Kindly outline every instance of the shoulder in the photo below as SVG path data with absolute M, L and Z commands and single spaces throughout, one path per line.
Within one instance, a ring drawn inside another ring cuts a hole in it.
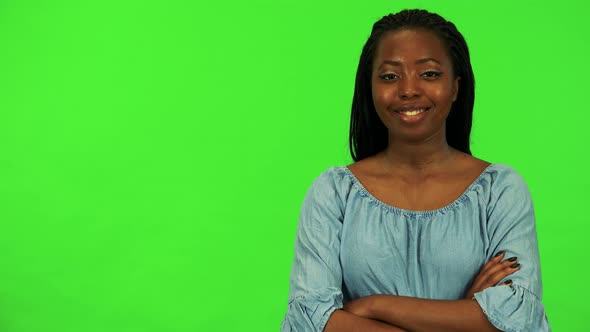
M 345 166 L 335 166 L 327 169 L 317 176 L 309 188 L 304 198 L 301 213 L 303 219 L 313 223 L 313 220 L 316 220 L 318 216 L 324 216 L 331 220 L 341 220 L 353 185 L 352 179 L 350 173 Z
M 528 187 L 524 179 L 520 173 L 511 166 L 503 164 L 492 164 L 486 171 L 487 179 L 489 187 L 489 192 L 488 209 L 490 213 L 509 213 L 510 210 L 515 211 L 527 211 L 532 210 L 532 198 Z
M 314 179 L 313 184 L 327 185 L 336 186 L 343 182 L 350 182 L 350 172 L 346 166 L 333 166 L 328 168 L 322 172 Z
M 348 168 L 344 166 L 332 166 L 320 173 L 314 180 L 308 192 L 308 196 L 312 195 L 318 198 L 332 198 L 335 196 L 342 197 L 347 195 L 353 184 L 353 178 L 352 174 Z
M 486 172 L 489 176 L 491 180 L 491 187 L 493 191 L 503 191 L 509 189 L 515 189 L 528 191 L 528 187 L 522 175 L 515 169 L 509 165 L 496 163 L 497 164 L 492 164 L 487 168 Z

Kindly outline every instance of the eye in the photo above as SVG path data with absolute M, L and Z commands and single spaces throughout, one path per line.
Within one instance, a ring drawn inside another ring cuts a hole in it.
M 387 73 L 389 74 L 383 74 L 379 76 L 382 80 L 387 80 L 385 81 L 393 80 L 400 77 L 398 75 L 391 73 Z
M 426 78 L 429 79 L 433 79 L 441 76 L 442 73 L 437 71 L 425 71 L 421 76 Z

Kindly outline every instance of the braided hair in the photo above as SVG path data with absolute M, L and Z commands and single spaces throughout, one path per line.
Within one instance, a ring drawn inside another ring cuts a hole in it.
M 350 154 L 355 162 L 373 155 L 385 149 L 388 143 L 388 131 L 377 115 L 372 98 L 371 75 L 376 49 L 381 38 L 385 33 L 405 28 L 415 28 L 426 29 L 434 33 L 440 38 L 447 50 L 453 67 L 454 78 L 460 77 L 458 94 L 456 100 L 453 104 L 446 121 L 446 139 L 448 145 L 458 150 L 471 155 L 470 146 L 470 135 L 472 123 L 472 117 L 475 94 L 475 80 L 470 60 L 468 47 L 464 38 L 453 23 L 436 14 L 423 10 L 415 9 L 411 10 L 403 10 L 395 14 L 390 14 L 382 18 L 374 24 L 369 38 L 363 47 L 356 75 L 352 106 L 349 139 Z

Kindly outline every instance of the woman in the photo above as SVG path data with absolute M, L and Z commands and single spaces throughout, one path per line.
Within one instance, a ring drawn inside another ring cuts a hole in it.
M 281 331 L 534 331 L 551 331 L 541 301 L 541 277 L 533 207 L 528 189 L 522 178 L 509 166 L 489 163 L 471 156 L 469 139 L 474 98 L 474 81 L 467 45 L 453 24 L 436 15 L 423 10 L 405 10 L 393 15 L 386 16 L 374 24 L 371 35 L 363 49 L 357 73 L 352 109 L 350 136 L 351 153 L 355 163 L 347 167 L 332 167 L 319 176 L 308 192 L 301 210 L 290 282 L 289 306 Z

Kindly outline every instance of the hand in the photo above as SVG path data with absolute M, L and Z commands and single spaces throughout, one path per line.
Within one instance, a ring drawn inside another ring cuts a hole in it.
M 512 257 L 502 261 L 505 252 L 501 251 L 489 260 L 482 268 L 479 273 L 475 278 L 470 288 L 465 295 L 465 299 L 472 299 L 473 295 L 490 287 L 496 286 L 496 284 L 506 277 L 519 270 L 521 265 L 517 263 L 517 257 Z M 511 280 L 507 280 L 500 286 L 509 286 L 512 282 Z

